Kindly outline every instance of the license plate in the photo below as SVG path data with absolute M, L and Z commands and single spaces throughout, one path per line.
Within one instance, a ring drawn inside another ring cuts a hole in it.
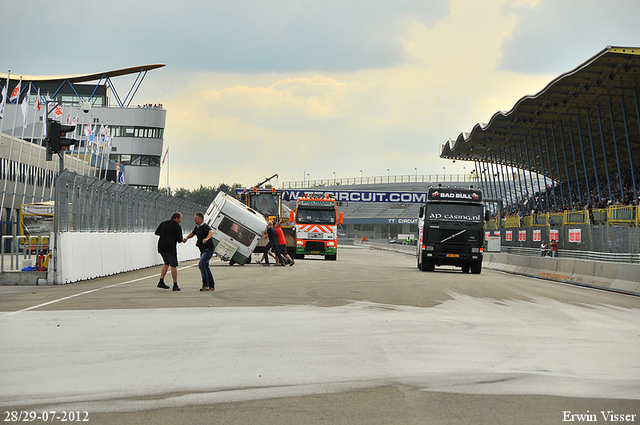
M 459 254 L 447 254 L 447 257 L 450 258 L 459 258 Z
M 320 252 L 318 251 L 311 251 L 311 254 L 320 254 Z

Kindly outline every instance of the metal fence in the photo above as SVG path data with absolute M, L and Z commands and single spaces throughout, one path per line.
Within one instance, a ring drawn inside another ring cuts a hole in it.
M 204 212 L 206 207 L 158 193 L 134 188 L 64 170 L 57 178 L 55 184 L 55 232 L 153 232 L 159 223 L 170 218 L 174 212 L 179 211 L 186 217 L 193 217 L 197 211 Z
M 517 253 L 519 249 L 530 249 L 539 255 L 541 242 L 544 241 L 548 244 L 551 238 L 557 238 L 558 247 L 561 256 L 573 256 L 577 258 L 590 259 L 584 252 L 596 252 L 602 254 L 599 260 L 612 261 L 640 262 L 640 227 L 625 225 L 611 225 L 601 226 L 585 224 L 561 224 L 561 225 L 530 227 L 514 227 L 501 229 L 500 233 L 502 249 L 507 252 Z M 486 227 L 485 231 L 494 234 L 498 230 Z M 519 240 L 522 233 L 524 240 Z M 555 232 L 553 236 L 550 232 Z

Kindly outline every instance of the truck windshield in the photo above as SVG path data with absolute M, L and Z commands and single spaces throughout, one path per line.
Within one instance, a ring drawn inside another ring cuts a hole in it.
M 279 197 L 271 194 L 262 193 L 264 194 L 259 193 L 251 195 L 251 208 L 260 213 L 266 217 L 273 216 L 279 216 Z
M 336 220 L 336 213 L 334 208 L 316 208 L 312 209 L 305 207 L 298 207 L 297 216 L 297 222 L 301 224 L 335 224 Z
M 431 221 L 442 221 L 464 223 L 480 223 L 482 220 L 482 206 L 480 205 L 457 204 L 453 203 L 427 203 L 427 210 L 425 219 Z

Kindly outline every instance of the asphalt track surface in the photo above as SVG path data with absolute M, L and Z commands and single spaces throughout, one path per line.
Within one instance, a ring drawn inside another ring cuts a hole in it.
M 212 260 L 216 291 L 201 293 L 196 263 L 182 263 L 179 272 L 180 293 L 156 288 L 160 267 L 62 286 L 0 286 L 0 403 L 3 423 L 12 422 L 11 412 L 56 412 L 57 418 L 46 423 L 63 423 L 61 412 L 75 412 L 92 424 L 558 424 L 583 421 L 610 422 L 612 412 L 625 423 L 640 423 L 640 297 L 626 295 L 484 270 L 481 275 L 463 274 L 455 268 L 437 268 L 435 273 L 419 272 L 412 256 L 386 251 L 342 248 L 337 262 L 314 258 L 297 261 L 294 267 L 233 266 Z

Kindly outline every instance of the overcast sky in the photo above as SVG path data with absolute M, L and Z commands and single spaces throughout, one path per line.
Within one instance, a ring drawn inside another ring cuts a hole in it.
M 169 147 L 170 186 L 190 188 L 237 183 L 250 186 L 277 172 L 280 182 L 299 180 L 356 177 L 398 175 L 457 173 L 473 165 L 439 159 L 440 146 L 501 110 L 510 110 L 521 96 L 537 93 L 556 77 L 575 68 L 609 45 L 640 47 L 640 0 L 314 0 L 181 0 L 111 0 L 107 3 L 81 0 L 0 0 L 3 72 L 25 75 L 54 75 L 89 73 L 160 62 L 168 66 L 149 72 L 133 104 L 160 103 L 168 110 L 164 145 Z M 124 98 L 131 83 L 124 77 L 113 81 Z M 162 169 L 161 186 L 166 186 L 166 169 Z

